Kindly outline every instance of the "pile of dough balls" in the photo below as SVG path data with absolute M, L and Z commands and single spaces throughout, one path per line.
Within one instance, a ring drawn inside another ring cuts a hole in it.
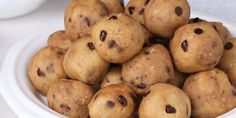
M 231 35 L 229 31 L 221 22 L 209 21 L 198 18 L 194 18 L 190 19 L 190 7 L 187 0 L 130 0 L 126 6 L 124 6 L 124 1 L 118 0 L 70 0 L 65 10 L 65 20 L 64 18 L 65 29 L 57 31 L 51 34 L 48 39 L 47 45 L 35 53 L 28 64 L 28 77 L 36 91 L 47 97 L 49 107 L 55 111 L 71 118 L 177 118 L 213 118 L 219 116 L 228 112 L 236 107 L 236 40 Z

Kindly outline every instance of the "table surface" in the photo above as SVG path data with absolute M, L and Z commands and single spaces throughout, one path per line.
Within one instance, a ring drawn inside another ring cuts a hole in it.
M 67 2 L 67 0 L 48 0 L 46 3 L 37 10 L 27 15 L 17 18 L 5 20 L 0 20 L 0 27 L 1 25 L 0 32 L 0 67 L 1 69 L 2 61 L 3 59 L 11 45 L 25 37 L 31 34 L 39 28 L 46 27 L 52 23 L 56 21 L 57 22 L 63 22 L 64 16 L 64 8 Z M 236 17 L 232 11 L 236 11 L 236 1 L 230 0 L 188 0 L 190 3 L 191 9 L 194 10 L 208 14 L 226 19 L 233 22 L 236 22 Z M 0 94 L 0 118 L 15 118 L 17 117 L 4 101 Z

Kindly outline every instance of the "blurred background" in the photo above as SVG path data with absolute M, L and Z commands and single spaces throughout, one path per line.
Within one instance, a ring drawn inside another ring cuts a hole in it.
M 47 0 L 42 6 L 30 13 L 19 17 L 9 19 L 0 19 L 0 69 L 1 69 L 2 60 L 10 47 L 13 44 L 17 41 L 19 41 L 23 38 L 29 36 L 33 34 L 38 30 L 36 29 L 47 29 L 47 27 L 51 24 L 55 22 L 64 22 L 64 7 L 66 6 L 67 0 Z M 236 1 L 234 0 L 188 0 L 190 4 L 192 10 L 205 13 L 215 17 L 222 18 L 228 21 L 230 21 L 236 23 L 236 15 L 234 15 L 236 11 Z M 1 94 L 0 96 L 0 118 L 16 118 L 16 117 L 1 97 Z M 2 11 L 1 10 L 3 10 L 1 6 L 4 2 L 8 2 L 9 8 L 13 6 L 16 9 L 20 9 L 18 8 L 23 7 L 16 3 L 21 0 L 0 0 L 0 18 L 1 18 L 1 15 L 4 15 Z M 25 0 L 26 2 L 29 1 L 39 2 L 42 0 Z M 13 5 L 10 1 L 15 1 Z M 6 13 L 11 12 L 7 11 L 3 11 Z

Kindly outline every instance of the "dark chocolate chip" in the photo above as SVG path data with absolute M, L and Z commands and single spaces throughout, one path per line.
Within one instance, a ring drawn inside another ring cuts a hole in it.
M 39 67 L 37 70 L 37 75 L 41 77 L 45 76 L 45 73 L 42 71 L 41 70 Z
M 103 30 L 102 30 L 100 34 L 100 40 L 104 42 L 106 38 L 107 34 L 107 32 Z
M 106 106 L 110 108 L 113 108 L 115 105 L 116 104 L 112 101 L 107 101 Z
M 202 21 L 203 20 L 197 17 L 196 18 L 190 19 L 189 23 L 197 23 Z
M 176 109 L 170 105 L 166 105 L 166 113 L 176 113 Z
M 72 21 L 70 17 L 69 20 L 70 23 Z
M 94 50 L 95 48 L 92 42 L 88 42 L 87 45 L 90 50 Z
M 151 0 L 146 0 L 144 4 L 145 6 L 148 5 L 148 4 L 150 1 Z
M 84 20 L 85 21 L 87 26 L 90 27 L 91 24 L 89 18 L 87 17 L 85 17 Z
M 188 41 L 186 40 L 184 40 L 181 45 L 182 50 L 185 52 L 189 51 L 188 50 Z
M 113 48 L 117 46 L 116 42 L 113 40 L 111 40 L 108 45 L 108 48 Z
M 139 11 L 139 15 L 143 15 L 144 13 L 145 8 L 143 8 Z
M 181 16 L 183 12 L 182 8 L 178 6 L 175 8 L 175 12 L 177 16 Z
M 224 48 L 225 50 L 229 50 L 233 48 L 234 45 L 230 42 L 226 42 L 228 43 L 225 43 Z
M 123 106 L 127 106 L 127 101 L 125 97 L 121 95 L 119 95 L 118 100 L 119 103 Z
M 110 20 L 114 20 L 118 19 L 117 16 L 112 16 L 108 19 Z
M 152 91 L 149 91 L 147 92 L 142 96 L 145 97 Z
M 63 51 L 59 51 L 58 50 L 57 55 L 61 55 L 60 56 L 64 55 L 64 52 Z
M 135 94 L 136 93 L 130 92 L 130 96 L 135 103 L 137 100 L 137 98 Z
M 196 28 L 194 31 L 195 33 L 199 35 L 203 33 L 203 30 L 200 28 Z
M 62 104 L 60 106 L 63 110 L 67 112 L 71 110 L 71 109 L 68 105 Z
M 147 87 L 145 83 L 141 83 L 135 86 L 140 89 L 145 89 Z
M 129 14 L 132 15 L 134 13 L 135 9 L 135 7 L 131 6 L 127 9 L 129 10 Z

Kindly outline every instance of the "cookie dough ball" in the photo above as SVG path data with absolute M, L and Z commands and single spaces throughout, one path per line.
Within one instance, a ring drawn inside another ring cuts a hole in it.
M 90 102 L 88 106 L 89 112 L 90 117 L 93 118 L 132 118 L 135 105 L 136 96 L 134 93 L 128 86 L 120 84 L 113 84 L 115 85 L 110 85 L 103 88 L 98 91 L 94 96 Z
M 105 59 L 107 61 L 113 63 L 122 63 L 128 60 L 138 53 L 141 49 L 144 43 L 145 37 L 145 32 L 142 25 L 133 19 L 124 14 L 114 14 L 107 17 L 105 17 L 96 24 L 94 26 L 92 29 L 92 38 L 97 51 L 101 57 Z
M 124 83 L 128 84 L 137 94 L 141 95 L 147 92 L 151 85 L 158 83 L 163 83 L 171 81 L 174 77 L 174 71 L 172 63 L 171 58 L 167 49 L 163 46 L 159 44 L 156 44 L 149 47 L 144 48 L 141 52 L 130 60 L 124 63 L 122 67 L 122 76 L 124 79 Z
M 192 73 L 206 70 L 214 68 L 218 63 L 222 55 L 223 51 L 223 45 L 222 40 L 218 34 L 210 24 L 206 22 L 198 22 L 200 23 L 196 23 L 188 24 L 176 30 L 175 34 L 173 38 L 170 42 L 170 48 L 173 59 L 176 67 L 179 71 L 187 73 Z
M 224 23 L 218 22 L 210 22 L 214 28 L 218 33 L 223 41 L 224 42 L 231 37 L 231 35 L 229 31 L 223 24 Z
M 236 88 L 236 39 L 230 39 L 226 41 L 224 45 L 224 50 L 223 55 L 218 65 L 218 67 L 224 71 L 228 76 L 233 86 Z
M 46 95 L 49 88 L 52 85 L 61 79 L 66 78 L 66 75 L 63 68 L 63 60 L 65 51 L 62 49 L 54 47 L 48 46 L 41 49 L 34 55 L 29 63 L 28 68 L 28 76 L 33 85 L 37 91 L 39 91 L 41 94 Z
M 173 79 L 168 83 L 175 86 L 176 86 L 180 88 L 182 88 L 183 85 L 188 75 L 188 74 L 183 73 L 178 71 L 178 70 L 175 69 L 174 72 L 174 79 Z
M 98 0 L 76 0 L 78 1 L 73 0 L 75 1 L 70 1 L 65 11 L 65 28 L 66 34 L 72 38 L 74 40 L 76 40 L 84 36 L 89 36 L 91 32 L 91 27 L 99 20 L 103 17 L 107 15 L 107 11 L 105 5 L 101 2 Z
M 214 118 L 229 111 L 230 110 L 236 107 L 236 92 L 235 90 L 231 85 L 228 79 L 226 74 L 222 71 L 218 69 L 214 69 L 203 72 L 197 73 L 188 77 L 183 87 L 184 92 L 190 97 L 192 105 L 192 117 L 195 118 Z
M 91 87 L 79 81 L 73 80 L 60 80 L 59 82 L 55 84 L 50 87 L 47 94 L 48 102 L 49 107 L 54 110 L 62 114 L 71 118 L 87 118 L 88 116 L 88 110 L 87 106 L 89 102 L 92 98 L 93 96 L 93 92 Z
M 107 8 L 109 14 L 114 13 L 120 13 L 124 12 L 124 3 L 123 5 L 124 1 L 122 0 L 99 0 L 104 3 Z
M 158 36 L 166 38 L 171 38 L 173 35 L 175 30 L 181 26 L 187 24 L 190 16 L 190 8 L 188 3 L 187 0 L 151 0 L 145 9 L 144 14 L 145 24 L 148 29 L 153 33 Z
M 150 89 L 146 94 L 141 103 L 139 110 L 139 118 L 190 118 L 191 112 L 191 105 L 189 97 L 181 90 L 178 88 L 174 86 L 166 84 L 160 83 L 153 85 Z
M 130 0 L 125 8 L 125 12 L 128 16 L 129 15 L 136 20 L 143 24 L 144 24 L 144 12 L 145 8 L 148 4 L 150 1 L 151 0 Z
M 109 85 L 114 84 L 123 84 L 123 79 L 121 73 L 121 67 L 112 67 L 108 73 L 106 75 L 103 80 L 101 84 L 101 88 L 103 88 Z
M 48 46 L 51 46 L 60 48 L 64 49 L 68 49 L 68 48 L 72 43 L 72 42 L 68 36 L 66 35 L 65 31 L 62 30 L 60 31 L 55 32 L 49 36 L 48 40 L 47 44 L 48 42 Z
M 76 79 L 88 84 L 95 84 L 99 82 L 105 75 L 106 74 L 109 67 L 109 63 L 103 60 L 97 53 L 93 44 L 91 40 L 91 37 L 84 37 L 79 40 L 75 42 L 70 46 L 65 55 L 65 57 L 63 63 L 63 64 L 65 71 L 70 78 Z

